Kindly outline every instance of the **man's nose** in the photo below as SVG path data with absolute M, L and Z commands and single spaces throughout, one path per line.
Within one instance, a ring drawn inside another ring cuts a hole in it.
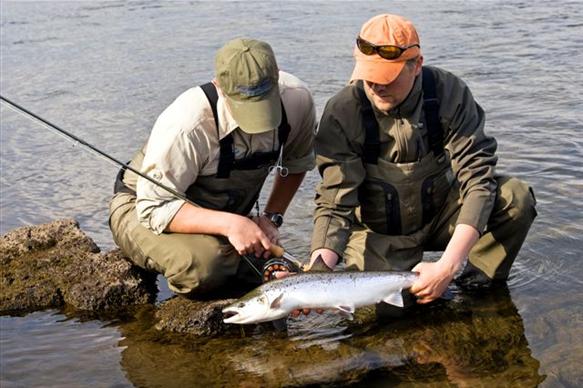
M 372 83 L 371 86 L 374 92 L 382 92 L 386 90 L 387 85 L 375 83 Z

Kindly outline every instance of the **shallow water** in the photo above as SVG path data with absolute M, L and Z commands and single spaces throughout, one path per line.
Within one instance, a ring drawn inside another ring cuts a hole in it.
M 284 2 L 173 2 L 152 1 L 116 2 L 1 2 L 1 88 L 4 95 L 119 159 L 127 161 L 146 138 L 157 114 L 185 89 L 211 79 L 214 53 L 225 41 L 240 35 L 258 38 L 271 42 L 281 68 L 302 78 L 311 86 L 320 114 L 327 99 L 344 85 L 352 68 L 351 46 L 361 24 L 376 13 L 395 12 L 411 18 L 419 29 L 426 63 L 441 66 L 463 77 L 487 114 L 487 131 L 499 140 L 499 171 L 526 179 L 536 190 L 539 215 L 512 270 L 507 294 L 482 297 L 457 293 L 451 302 L 382 324 L 367 321 L 355 326 L 328 315 L 291 323 L 287 335 L 270 331 L 225 339 L 204 340 L 194 343 L 159 335 L 148 324 L 148 314 L 133 322 L 83 320 L 53 311 L 33 313 L 24 317 L 0 317 L 0 386 L 110 386 L 241 385 L 248 384 L 287 385 L 331 382 L 329 375 L 371 386 L 456 384 L 463 385 L 583 386 L 583 265 L 580 259 L 583 248 L 583 75 L 583 7 L 580 1 L 394 2 Z M 18 226 L 73 216 L 104 251 L 114 247 L 107 226 L 107 204 L 117 169 L 1 105 L 0 233 Z M 313 192 L 318 176 L 310 173 L 286 216 L 284 246 L 300 258 L 308 252 Z M 164 287 L 159 299 L 169 296 Z

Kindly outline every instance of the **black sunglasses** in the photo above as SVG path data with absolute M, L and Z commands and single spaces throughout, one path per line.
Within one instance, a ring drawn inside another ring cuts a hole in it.
M 414 44 L 410 46 L 406 47 L 402 47 L 391 45 L 376 45 L 363 39 L 359 35 L 356 40 L 357 46 L 362 53 L 368 56 L 375 54 L 375 53 L 385 59 L 391 60 L 399 58 L 407 49 L 415 47 L 420 47 L 420 44 Z

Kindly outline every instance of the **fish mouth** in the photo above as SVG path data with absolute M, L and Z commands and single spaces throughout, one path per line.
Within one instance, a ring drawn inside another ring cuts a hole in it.
M 225 320 L 229 319 L 238 315 L 238 312 L 234 311 L 223 311 L 223 315 Z
M 235 309 L 230 308 L 226 308 L 222 310 L 223 316 L 223 322 L 226 323 L 237 323 L 238 320 L 240 316 L 239 312 Z

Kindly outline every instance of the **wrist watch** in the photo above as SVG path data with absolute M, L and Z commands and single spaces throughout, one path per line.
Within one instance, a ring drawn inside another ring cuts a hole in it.
M 280 213 L 263 212 L 263 216 L 264 216 L 269 219 L 272 224 L 278 228 L 283 224 L 283 215 Z

